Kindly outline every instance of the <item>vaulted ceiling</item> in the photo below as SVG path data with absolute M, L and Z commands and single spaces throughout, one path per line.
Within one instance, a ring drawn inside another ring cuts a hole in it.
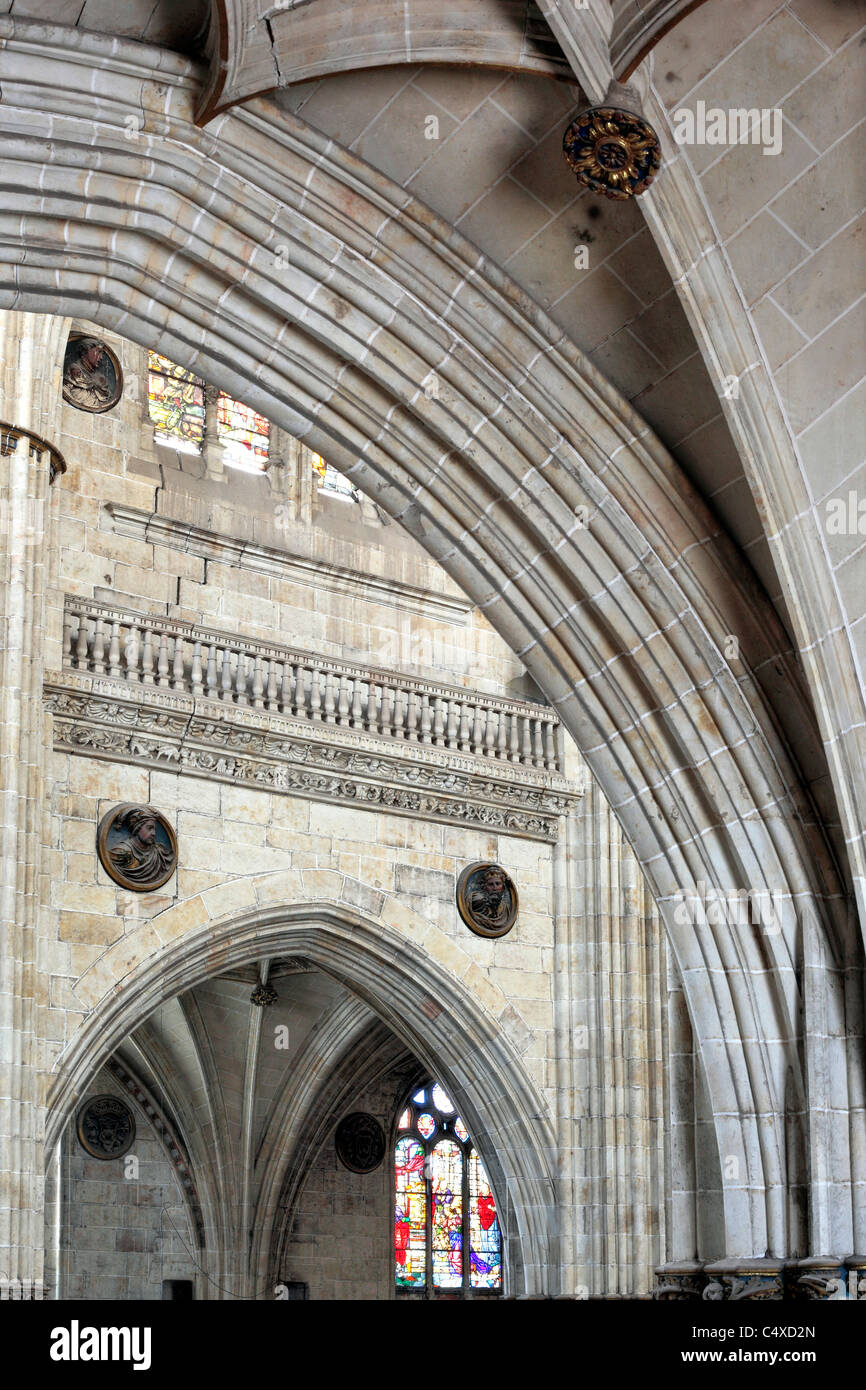
M 575 111 L 588 101 L 549 25 L 561 0 L 418 0 L 276 0 L 186 0 L 0 0 L 0 13 L 55 20 L 197 54 L 205 64 L 199 119 L 264 93 L 266 102 L 288 109 L 375 167 L 448 220 L 521 288 L 626 396 L 667 446 L 748 557 L 785 621 L 780 589 L 755 505 L 707 368 L 637 200 L 614 203 L 580 188 L 561 155 L 562 133 Z M 617 74 L 621 76 L 684 11 L 695 7 L 676 0 L 591 0 L 570 17 L 580 23 L 587 90 L 603 91 L 607 84 L 608 44 Z
M 267 962 L 264 971 L 277 999 L 271 1007 L 257 1008 L 249 996 L 264 973 L 261 965 L 238 968 L 200 985 L 161 1005 L 121 1046 L 114 1061 L 122 1082 L 130 1077 L 145 1090 L 179 1142 L 193 1181 L 188 1193 L 197 1208 L 213 1276 L 218 1251 L 245 1250 L 251 1233 L 261 1259 L 267 1259 L 267 1244 L 277 1205 L 290 1213 L 322 1145 L 367 1087 L 384 1076 L 393 1077 L 395 1094 L 416 1080 L 423 1067 L 367 1006 L 338 982 L 299 959 L 283 959 Z

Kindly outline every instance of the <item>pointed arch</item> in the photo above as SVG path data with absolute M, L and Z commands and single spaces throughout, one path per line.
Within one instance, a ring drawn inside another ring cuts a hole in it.
M 502 1186 L 515 1217 L 507 1258 L 519 1273 L 517 1287 L 529 1293 L 556 1294 L 559 1274 L 555 1135 L 545 1105 L 502 1029 L 479 1004 L 469 989 L 430 957 L 412 951 L 397 931 L 358 913 L 326 902 L 263 909 L 197 929 L 155 954 L 146 955 L 119 984 L 107 989 L 60 1060 L 49 1100 L 46 1147 L 52 1150 L 89 1080 L 123 1040 L 163 1001 L 191 989 L 206 979 L 258 959 L 290 955 L 304 958 L 362 1000 L 433 1074 L 440 1075 L 460 1098 L 471 1130 L 486 1155 L 497 1156 Z
M 843 883 L 785 732 L 792 719 L 816 730 L 804 682 L 772 609 L 714 520 L 649 428 L 540 310 L 453 229 L 390 182 L 301 121 L 254 102 L 197 131 L 191 120 L 198 89 L 189 65 L 164 51 L 7 18 L 0 19 L 0 135 L 8 180 L 0 228 L 0 307 L 88 316 L 196 371 L 325 454 L 417 538 L 480 607 L 556 706 L 616 813 L 655 893 L 678 963 L 706 1069 L 720 1153 L 735 1156 L 746 1181 L 725 1191 L 729 1254 L 751 1254 L 784 1247 L 784 1091 L 787 1064 L 800 1071 L 797 957 L 801 917 L 808 912 L 836 962 L 848 949 Z M 783 919 L 779 933 L 743 935 L 677 920 L 677 902 L 704 884 L 722 893 L 773 893 Z M 741 657 L 733 667 L 724 656 L 726 635 L 738 633 Z M 432 372 L 440 383 L 435 395 L 422 387 Z

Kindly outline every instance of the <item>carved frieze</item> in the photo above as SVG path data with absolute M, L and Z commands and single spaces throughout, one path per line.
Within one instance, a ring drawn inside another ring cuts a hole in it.
M 388 754 L 371 737 L 331 726 L 311 729 L 298 721 L 235 708 L 229 711 L 208 701 L 157 690 L 124 689 L 122 699 L 112 682 L 66 671 L 45 686 L 46 707 L 54 715 L 54 738 L 57 749 L 182 771 L 193 775 L 256 786 L 275 792 L 380 807 L 403 814 L 499 830 L 546 840 L 556 839 L 559 820 L 581 792 L 559 775 L 499 763 L 493 776 L 475 760 L 404 743 Z

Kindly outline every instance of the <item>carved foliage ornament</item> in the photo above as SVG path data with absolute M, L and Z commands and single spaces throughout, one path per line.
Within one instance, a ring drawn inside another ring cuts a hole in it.
M 123 376 L 119 359 L 103 341 L 86 335 L 72 333 L 68 339 L 64 358 L 62 392 L 64 401 L 87 413 L 103 413 L 113 408 L 121 398 L 123 387 Z
M 365 1112 L 355 1112 L 343 1118 L 335 1133 L 335 1146 L 338 1157 L 345 1167 L 356 1173 L 370 1173 L 381 1165 L 385 1152 L 385 1137 L 383 1129 L 375 1117 Z
M 511 878 L 497 863 L 479 862 L 469 866 L 461 873 L 457 886 L 457 906 L 463 920 L 472 931 L 481 936 L 493 938 L 503 936 L 512 929 L 517 919 L 519 903 L 516 886 Z
M 603 106 L 586 110 L 578 114 L 564 134 L 563 151 L 579 182 L 593 191 L 609 198 L 621 200 L 640 195 L 650 186 L 661 164 L 661 150 L 658 138 L 652 127 L 637 114 L 619 107 Z
M 123 1101 L 112 1095 L 105 1094 L 95 1097 L 84 1104 L 78 1113 L 76 1125 L 79 1141 L 88 1154 L 95 1158 L 108 1161 L 121 1157 L 130 1149 L 135 1137 L 135 1121 L 132 1111 Z
M 174 830 L 164 816 L 151 806 L 124 803 L 110 810 L 100 822 L 97 835 L 97 849 L 100 861 L 111 878 L 123 888 L 138 892 L 147 892 L 161 887 L 171 876 L 177 866 L 177 843 Z

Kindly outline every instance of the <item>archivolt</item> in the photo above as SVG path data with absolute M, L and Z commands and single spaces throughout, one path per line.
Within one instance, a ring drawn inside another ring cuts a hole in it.
M 189 67 L 166 52 L 0 19 L 4 211 L 0 217 L 0 307 L 87 316 L 158 349 L 245 399 L 330 458 L 427 548 L 486 614 L 558 709 L 611 803 L 656 895 L 678 961 L 707 1074 L 721 1154 L 739 1158 L 742 1187 L 726 1189 L 734 1255 L 784 1249 L 783 1100 L 786 1061 L 796 1068 L 798 915 L 810 911 L 836 960 L 844 948 L 835 865 L 781 731 L 774 701 L 795 706 L 804 725 L 813 725 L 811 709 L 775 614 L 719 528 L 648 427 L 546 317 L 452 228 L 383 177 L 307 126 L 260 103 L 218 119 L 203 133 L 191 124 L 197 89 Z M 772 890 L 786 909 L 783 932 L 773 935 L 677 922 L 674 898 L 701 881 L 723 892 Z M 739 637 L 739 660 L 730 665 L 722 653 L 729 633 Z
M 96 1006 L 61 1059 L 49 1099 L 45 1149 L 50 1153 L 71 1116 L 78 1096 L 119 1044 L 162 1002 L 194 987 L 207 978 L 255 960 L 286 955 L 301 957 L 339 981 L 370 1008 L 426 1067 L 444 1080 L 465 1103 L 466 1117 L 484 1155 L 495 1154 L 516 1226 L 511 1258 L 520 1260 L 528 1292 L 553 1292 L 558 1269 L 555 1135 L 542 1100 L 500 1028 L 484 1013 L 464 986 L 392 930 L 347 909 L 324 903 L 261 910 L 192 932 L 137 967 Z

